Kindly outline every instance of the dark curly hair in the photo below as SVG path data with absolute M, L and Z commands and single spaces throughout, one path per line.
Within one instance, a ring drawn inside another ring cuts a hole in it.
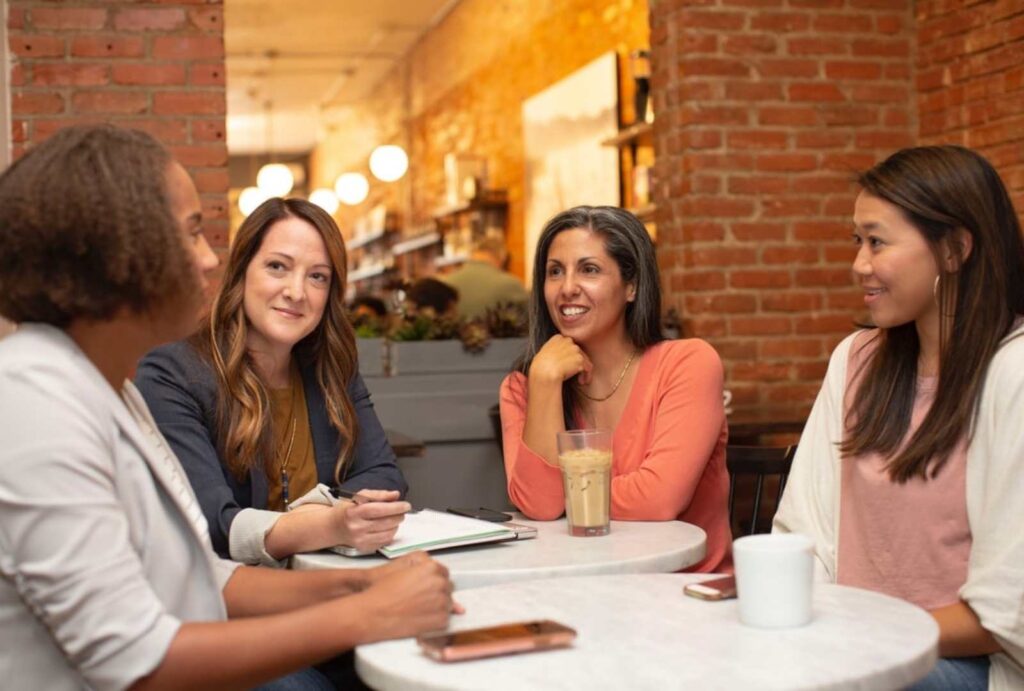
M 16 322 L 42 322 L 63 328 L 78 319 L 108 320 L 123 306 L 142 314 L 200 291 L 193 264 L 167 200 L 166 175 L 172 158 L 150 134 L 108 125 L 92 125 L 65 128 L 28 152 L 0 176 L 0 314 Z

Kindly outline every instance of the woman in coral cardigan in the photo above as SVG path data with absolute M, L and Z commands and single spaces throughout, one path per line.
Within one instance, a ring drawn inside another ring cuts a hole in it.
M 944 146 L 901 150 L 860 176 L 861 192 L 855 204 L 853 236 L 858 249 L 853 267 L 875 328 L 854 333 L 835 348 L 823 386 L 807 423 L 775 525 L 775 531 L 807 533 L 815 541 L 819 577 L 827 581 L 875 590 L 910 601 L 929 611 L 939 625 L 939 663 L 931 675 L 912 689 L 1024 689 L 1024 541 L 1021 493 L 1024 468 L 1024 243 L 1011 200 L 993 167 L 978 154 L 960 147 Z
M 561 474 L 557 462 L 556 433 L 569 429 L 598 428 L 614 430 L 610 517 L 617 520 L 659 521 L 677 519 L 699 525 L 707 534 L 707 555 L 695 571 L 729 569 L 731 536 L 727 509 L 728 477 L 725 461 L 727 430 L 722 401 L 723 373 L 719 357 L 707 343 L 696 339 L 665 341 L 660 328 L 660 288 L 653 244 L 644 226 L 630 213 L 614 207 L 583 207 L 563 211 L 548 222 L 538 242 L 530 307 L 531 331 L 526 354 L 502 384 L 500 402 L 509 497 L 524 514 L 538 520 L 555 520 L 565 511 Z

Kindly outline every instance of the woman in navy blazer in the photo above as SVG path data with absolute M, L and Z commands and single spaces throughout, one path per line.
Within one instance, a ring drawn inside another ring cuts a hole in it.
M 185 468 L 207 520 L 216 551 L 237 561 L 279 566 L 289 555 L 344 543 L 369 551 L 389 543 L 409 505 L 400 499 L 407 488 L 357 369 L 354 335 L 342 308 L 347 263 L 341 235 L 331 216 L 306 200 L 274 198 L 264 203 L 243 222 L 231 250 L 220 289 L 205 325 L 193 337 L 153 350 L 140 362 L 135 381 L 159 426 Z M 362 493 L 370 502 L 335 502 L 324 489 L 335 484 Z

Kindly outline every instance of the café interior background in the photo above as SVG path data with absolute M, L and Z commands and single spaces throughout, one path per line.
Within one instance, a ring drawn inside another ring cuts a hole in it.
M 348 238 L 380 207 L 399 241 L 428 233 L 451 200 L 445 159 L 478 171 L 473 185 L 502 194 L 508 205 L 503 224 L 513 272 L 523 274 L 527 252 L 524 104 L 610 52 L 616 55 L 619 139 L 608 142 L 623 204 L 640 211 L 656 238 L 666 306 L 681 314 L 684 333 L 708 339 L 723 357 L 734 406 L 809 405 L 821 381 L 828 355 L 863 305 L 850 277 L 851 175 L 905 145 L 946 142 L 975 147 L 994 163 L 1009 186 L 1018 210 L 1024 209 L 1024 3 L 1019 0 L 514 0 L 381 0 L 371 3 L 323 0 L 209 0 L 146 2 L 7 0 L 3 98 L 11 136 L 0 151 L 5 163 L 67 123 L 102 120 L 148 129 L 165 142 L 192 173 L 200 190 L 212 244 L 223 253 L 238 219 L 238 195 L 267 161 L 286 162 L 299 172 L 297 194 L 334 186 L 341 173 L 361 173 L 370 182 L 366 200 L 334 213 Z M 368 156 L 378 145 L 400 145 L 408 156 L 408 170 L 397 182 L 380 182 L 368 170 Z M 637 118 L 634 90 L 645 66 L 637 51 L 649 51 L 650 114 Z

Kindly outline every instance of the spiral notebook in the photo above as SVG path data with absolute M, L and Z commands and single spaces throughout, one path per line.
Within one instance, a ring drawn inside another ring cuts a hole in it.
M 388 545 L 377 550 L 379 554 L 391 559 L 416 551 L 431 551 L 475 544 L 513 540 L 517 538 L 517 531 L 506 524 L 490 522 L 430 509 L 423 509 L 419 511 L 407 514 L 399 527 L 394 540 Z M 330 548 L 335 552 L 348 556 L 356 556 L 364 554 L 345 546 Z

